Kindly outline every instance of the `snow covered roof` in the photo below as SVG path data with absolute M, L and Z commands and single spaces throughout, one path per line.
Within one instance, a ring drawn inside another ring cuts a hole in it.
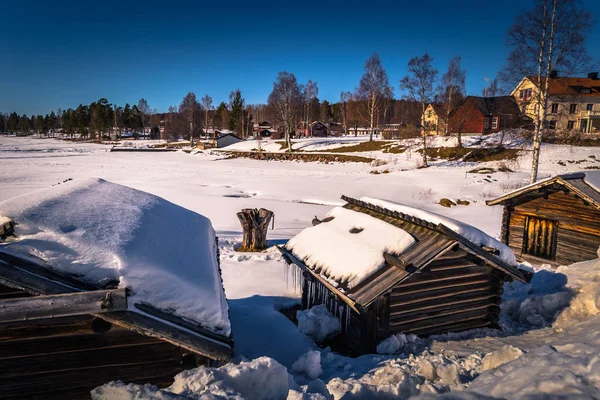
M 99 179 L 67 182 L 22 196 L 0 202 L 0 213 L 16 221 L 16 240 L 0 243 L 0 252 L 33 261 L 50 270 L 98 288 L 104 288 L 109 282 L 118 282 L 118 286 L 129 288 L 128 302 L 130 311 L 141 313 L 143 306 L 150 306 L 168 315 L 190 321 L 208 331 L 223 337 L 229 336 L 231 331 L 227 305 L 218 264 L 216 237 L 210 221 L 203 216 L 147 193 Z
M 470 253 L 515 279 L 525 282 L 529 279 L 528 275 L 517 268 L 515 255 L 510 248 L 476 228 L 449 218 L 394 202 L 366 197 L 357 200 L 343 196 L 348 205 L 332 209 L 323 220 L 315 226 L 305 229 L 287 243 L 281 251 L 295 263 L 300 262 L 359 304 L 368 304 L 378 295 L 409 276 L 458 243 Z M 390 265 L 405 266 L 410 265 L 415 268 L 390 268 Z M 378 276 L 372 284 L 371 276 Z
M 557 184 L 563 185 L 596 207 L 600 209 L 600 171 L 586 171 L 567 174 L 559 175 L 542 180 L 507 193 L 495 199 L 486 202 L 487 205 L 494 205 L 503 204 L 508 201 L 535 190 L 550 186 Z
M 349 288 L 353 288 L 385 265 L 384 253 L 394 253 L 399 254 L 415 243 L 415 239 L 406 231 L 371 216 L 346 209 L 342 207 L 335 207 L 326 216 L 325 220 L 332 218 L 331 220 L 306 229 L 298 234 L 287 243 L 286 248 L 291 251 L 307 265 L 316 271 L 326 276 L 334 282 L 338 282 Z

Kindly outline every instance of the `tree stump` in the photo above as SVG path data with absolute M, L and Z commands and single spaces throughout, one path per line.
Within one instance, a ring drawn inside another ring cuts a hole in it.
M 236 250 L 239 251 L 250 252 L 261 251 L 267 248 L 267 232 L 268 226 L 272 219 L 274 214 L 272 211 L 263 208 L 259 209 L 244 209 L 236 214 L 241 223 L 243 234 L 243 240 L 241 246 Z

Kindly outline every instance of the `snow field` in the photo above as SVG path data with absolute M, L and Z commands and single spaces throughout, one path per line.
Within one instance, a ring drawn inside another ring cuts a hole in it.
M 237 360 L 221 368 L 198 368 L 180 376 L 171 388 L 159 390 L 149 385 L 111 383 L 94 390 L 94 398 L 153 399 L 280 399 L 341 399 L 440 398 L 469 399 L 510 398 L 600 398 L 600 361 L 600 318 L 596 303 L 598 283 L 598 260 L 553 270 L 535 265 L 537 273 L 530 284 L 512 283 L 505 285 L 501 318 L 505 331 L 479 330 L 410 341 L 396 337 L 382 353 L 351 359 L 319 347 L 277 309 L 300 301 L 293 285 L 286 285 L 281 257 L 275 249 L 256 254 L 236 253 L 234 247 L 240 243 L 241 232 L 235 213 L 245 207 L 265 207 L 275 212 L 275 228 L 269 231 L 270 244 L 282 244 L 310 225 L 315 215 L 321 220 L 342 193 L 355 198 L 368 197 L 383 198 L 467 223 L 495 238 L 500 233 L 501 207 L 486 207 L 483 201 L 523 185 L 527 180 L 530 155 L 525 152 L 511 167 L 515 173 L 474 174 L 468 172 L 478 165 L 435 160 L 431 168 L 415 170 L 417 154 L 384 155 L 390 174 L 374 175 L 368 173 L 376 167 L 356 164 L 327 164 L 284 162 L 263 162 L 243 159 L 225 160 L 211 152 L 187 153 L 109 153 L 106 146 L 24 138 L 0 138 L 0 201 L 34 192 L 70 178 L 80 181 L 94 176 L 148 192 L 209 218 L 219 238 L 223 279 L 228 302 Z M 594 166 L 597 149 L 552 145 L 543 145 L 540 177 L 577 171 L 586 166 Z M 472 204 L 447 209 L 436 204 L 441 197 L 468 199 Z M 485 371 L 483 359 L 488 367 L 502 361 L 507 362 Z M 522 356 L 509 361 L 520 349 Z M 504 351 L 506 345 L 518 350 Z M 499 163 L 484 163 L 495 168 Z

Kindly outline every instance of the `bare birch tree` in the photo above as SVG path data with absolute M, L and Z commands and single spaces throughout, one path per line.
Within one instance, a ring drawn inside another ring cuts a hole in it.
M 449 117 L 452 110 L 460 99 L 464 97 L 465 89 L 466 71 L 461 68 L 461 59 L 460 55 L 455 55 L 449 62 L 447 71 L 443 75 L 441 79 L 441 90 L 443 97 L 445 113 L 444 120 L 445 123 L 444 132 L 447 136 L 449 132 Z M 458 147 L 462 147 L 462 142 L 460 132 L 458 135 Z
M 537 179 L 543 129 L 547 123 L 549 84 L 550 75 L 552 71 L 560 70 L 564 74 L 577 74 L 588 66 L 590 59 L 585 47 L 586 36 L 592 25 L 592 20 L 590 15 L 587 11 L 580 8 L 578 0 L 535 0 L 534 8 L 519 15 L 508 33 L 508 44 L 512 49 L 508 57 L 508 64 L 502 75 L 505 80 L 510 80 L 516 83 L 524 77 L 531 77 L 539 89 L 533 98 L 534 104 L 534 112 L 533 157 L 529 183 L 534 183 Z
M 207 129 L 212 126 L 212 121 L 209 120 L 210 114 L 212 110 L 213 106 L 213 101 L 212 97 L 207 94 L 207 95 L 203 96 L 201 100 L 202 104 L 202 107 L 204 111 L 204 119 L 205 135 Z
M 424 128 L 424 119 L 425 109 L 428 103 L 431 102 L 434 95 L 434 85 L 439 71 L 432 66 L 433 58 L 426 53 L 421 57 L 415 57 L 408 61 L 408 75 L 403 78 L 400 82 L 400 89 L 406 93 L 405 97 L 410 100 L 419 102 L 421 106 L 421 124 L 423 140 L 423 166 L 427 168 L 427 137 Z
M 142 131 L 145 135 L 146 129 L 150 122 L 152 111 L 147 102 L 144 98 L 143 98 L 139 100 L 137 107 L 139 114 L 140 119 L 142 126 Z
M 382 65 L 379 55 L 375 52 L 365 63 L 364 72 L 359 84 L 357 91 L 357 96 L 362 103 L 366 114 L 366 118 L 369 122 L 370 132 L 370 141 L 372 141 L 374 129 L 377 122 L 377 116 L 385 97 L 390 92 L 390 86 L 388 76 Z
M 318 97 L 318 88 L 317 83 L 309 79 L 307 83 L 304 87 L 303 93 L 305 104 L 305 127 L 307 135 L 310 128 L 312 109 L 312 103 L 314 99 Z
M 287 72 L 280 72 L 273 84 L 273 89 L 268 99 L 268 104 L 272 106 L 279 121 L 283 128 L 284 132 L 286 145 L 291 152 L 291 146 L 290 135 L 295 126 L 296 120 L 303 103 L 303 95 L 301 85 L 299 85 L 294 74 Z
M 346 134 L 348 133 L 347 129 L 348 123 L 348 107 L 349 107 L 348 103 L 352 98 L 352 93 L 348 91 L 344 92 L 341 92 L 340 97 L 340 107 L 342 124 L 344 133 Z

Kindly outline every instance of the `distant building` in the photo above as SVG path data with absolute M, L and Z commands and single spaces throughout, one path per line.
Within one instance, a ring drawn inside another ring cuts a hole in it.
M 371 130 L 369 127 L 355 127 L 353 126 L 348 128 L 348 135 L 360 136 L 363 135 L 369 135 Z M 375 127 L 377 128 L 373 128 L 373 134 L 376 135 L 380 133 L 382 129 Z
M 577 130 L 584 133 L 600 133 L 600 80 L 597 72 L 588 74 L 588 78 L 578 77 L 558 77 L 556 73 L 551 74 L 549 81 L 549 97 L 547 113 L 548 123 L 546 128 L 560 130 Z M 537 77 L 525 77 L 515 88 L 511 94 L 515 99 L 524 115 L 534 119 L 538 109 L 537 99 L 540 87 Z M 545 79 L 542 79 L 542 84 L 545 84 Z
M 242 141 L 242 139 L 232 133 L 225 133 L 227 134 L 222 134 L 215 138 L 212 138 L 201 140 L 198 142 L 196 147 L 203 150 L 214 148 L 223 148 L 228 146 Z
M 425 110 L 423 117 L 423 124 L 426 135 L 440 135 L 445 133 L 445 126 L 444 117 L 443 106 L 436 104 L 430 103 Z
M 308 125 L 305 121 L 301 121 L 298 125 L 296 130 L 297 136 L 302 137 L 328 137 L 328 127 L 323 123 L 319 121 L 314 121 Z
M 481 97 L 473 96 L 467 96 L 459 106 L 451 112 L 449 122 L 449 132 L 453 133 L 472 134 L 486 134 L 498 132 L 504 129 L 514 128 L 520 126 L 522 122 L 520 107 L 512 96 Z

